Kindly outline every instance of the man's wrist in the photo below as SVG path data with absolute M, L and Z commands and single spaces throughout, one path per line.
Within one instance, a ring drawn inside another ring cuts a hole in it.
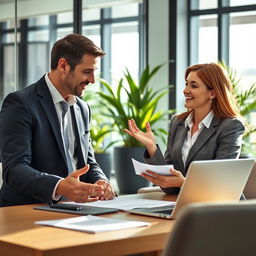
M 61 178 L 56 184 L 52 194 L 52 198 L 53 200 L 58 201 L 60 199 L 62 195 L 60 191 L 59 192 L 59 187 L 60 183 L 65 179 L 63 178 Z

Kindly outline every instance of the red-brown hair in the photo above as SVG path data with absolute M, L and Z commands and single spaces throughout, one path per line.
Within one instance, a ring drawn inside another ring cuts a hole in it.
M 207 64 L 199 64 L 193 65 L 187 68 L 185 72 L 185 80 L 186 80 L 190 72 L 196 72 L 198 76 L 207 87 L 209 90 L 213 90 L 215 94 L 215 98 L 212 101 L 212 109 L 214 116 L 215 116 L 221 119 L 229 117 L 240 117 L 239 112 L 234 95 L 232 85 L 230 79 L 221 66 L 215 63 L 211 63 Z M 179 115 L 179 119 L 184 119 L 190 114 L 192 110 L 188 109 L 189 110 Z

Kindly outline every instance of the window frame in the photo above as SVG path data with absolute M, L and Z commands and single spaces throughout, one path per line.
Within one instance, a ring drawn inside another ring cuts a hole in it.
M 256 4 L 239 6 L 229 6 L 230 0 L 218 0 L 217 4 L 217 8 L 207 9 L 192 9 L 192 5 L 191 2 L 193 1 L 193 7 L 195 7 L 195 0 L 187 0 L 188 2 L 188 11 L 187 9 L 188 17 L 188 44 L 187 49 L 188 53 L 188 57 L 187 61 L 189 65 L 197 62 L 194 56 L 198 56 L 198 48 L 193 46 L 193 43 L 190 43 L 193 38 L 193 34 L 198 33 L 198 28 L 191 22 L 194 17 L 198 17 L 204 15 L 208 15 L 213 14 L 217 15 L 218 42 L 218 61 L 224 61 L 229 66 L 229 43 L 230 33 L 229 28 L 230 24 L 229 20 L 231 12 L 232 13 L 247 12 L 256 11 Z M 199 0 L 197 0 L 197 6 L 199 6 Z
M 109 30 L 110 24 L 118 23 L 122 22 L 122 23 L 134 21 L 138 21 L 139 45 L 139 54 L 138 58 L 139 64 L 139 73 L 140 75 L 146 64 L 146 59 L 147 47 L 145 37 L 145 33 L 146 27 L 145 23 L 146 19 L 146 0 L 142 2 L 138 2 L 139 8 L 138 16 L 123 17 L 117 18 L 111 18 L 111 8 L 102 8 L 100 11 L 100 19 L 91 21 L 82 21 L 82 0 L 73 0 L 73 23 L 57 24 L 57 15 L 49 15 L 49 25 L 44 25 L 28 26 L 28 19 L 21 19 L 21 25 L 17 28 L 5 29 L 5 22 L 0 22 L 0 92 L 2 92 L 4 84 L 3 77 L 3 56 L 2 54 L 4 45 L 8 44 L 5 39 L 7 34 L 13 33 L 11 34 L 20 33 L 20 42 L 16 43 L 19 50 L 19 54 L 23 53 L 22 58 L 18 57 L 19 61 L 15 70 L 13 71 L 18 73 L 18 81 L 16 81 L 16 89 L 24 88 L 27 84 L 27 74 L 26 70 L 27 56 L 27 47 L 29 43 L 41 43 L 45 41 L 34 41 L 32 42 L 28 41 L 28 34 L 32 31 L 38 31 L 47 29 L 49 32 L 49 50 L 57 39 L 57 30 L 60 28 L 72 27 L 74 33 L 82 33 L 82 27 L 92 25 L 100 25 L 101 45 L 103 49 L 110 47 L 109 35 L 111 38 L 111 33 L 107 33 Z M 101 58 L 101 73 L 103 78 L 110 81 L 111 58 Z M 12 43 L 15 47 L 15 42 Z M 2 95 L 2 100 L 3 99 L 4 95 Z

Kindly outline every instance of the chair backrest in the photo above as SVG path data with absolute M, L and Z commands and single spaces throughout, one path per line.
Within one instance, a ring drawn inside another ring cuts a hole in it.
M 238 256 L 247 256 L 256 255 L 256 200 L 250 200 L 246 202 L 225 204 L 210 203 L 208 204 L 192 204 L 187 206 L 178 217 L 171 233 L 165 249 L 163 253 L 163 256 Z
M 256 199 L 256 160 L 255 162 L 249 177 L 244 189 L 243 193 L 247 199 Z
M 2 163 L 0 161 L 0 189 L 2 185 L 3 180 L 2 182 Z

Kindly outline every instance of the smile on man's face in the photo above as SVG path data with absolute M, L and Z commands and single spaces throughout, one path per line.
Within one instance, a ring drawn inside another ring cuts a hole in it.
M 89 83 L 95 83 L 94 71 L 96 70 L 97 58 L 97 57 L 90 55 L 84 55 L 80 63 L 76 65 L 74 70 L 68 72 L 65 78 L 63 89 L 67 90 L 67 95 L 69 95 L 82 96 L 84 91 Z

